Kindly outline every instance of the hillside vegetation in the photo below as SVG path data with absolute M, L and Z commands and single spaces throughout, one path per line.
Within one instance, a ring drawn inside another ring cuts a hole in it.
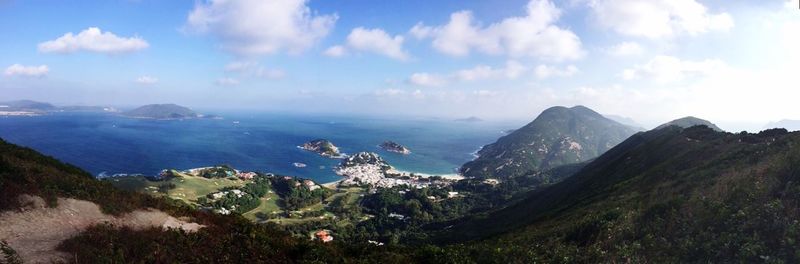
M 451 241 L 491 238 L 449 247 L 460 256 L 482 263 L 581 262 L 659 262 L 676 263 L 697 262 L 794 263 L 800 261 L 797 240 L 800 230 L 800 183 L 800 133 L 789 133 L 781 129 L 763 131 L 758 134 L 732 134 L 715 131 L 705 126 L 697 126 L 685 129 L 671 126 L 635 135 L 590 163 L 573 176 L 555 185 L 532 192 L 529 197 L 514 205 L 499 211 L 460 222 L 439 237 Z
M 613 147 L 635 133 L 633 129 L 606 118 L 588 108 L 581 106 L 569 108 L 559 106 L 550 108 L 542 112 L 535 120 L 523 127 L 499 139 L 494 143 L 484 146 L 478 153 L 478 158 L 461 166 L 460 172 L 467 176 L 485 178 L 503 178 L 537 173 L 563 165 L 582 162 L 596 157 Z

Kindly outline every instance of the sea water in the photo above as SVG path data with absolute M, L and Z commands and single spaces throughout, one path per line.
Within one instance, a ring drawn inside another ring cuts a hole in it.
M 182 169 L 225 164 L 241 170 L 256 171 L 309 178 L 323 183 L 340 179 L 332 170 L 340 161 L 296 148 L 307 141 L 319 138 L 331 140 L 344 153 L 369 151 L 377 153 L 399 170 L 438 175 L 453 174 L 460 165 L 474 158 L 474 152 L 482 146 L 492 142 L 503 135 L 501 131 L 522 126 L 520 122 L 462 122 L 445 119 L 423 118 L 389 118 L 261 113 L 224 113 L 222 119 L 159 120 L 130 118 L 104 113 L 55 113 L 41 116 L 0 117 L 0 138 L 12 143 L 29 147 L 63 161 L 77 166 L 95 175 L 133 174 L 156 175 L 163 169 Z M 377 146 L 386 139 L 408 146 L 413 153 L 406 155 L 383 151 Z M 292 163 L 305 163 L 306 167 L 298 168 Z

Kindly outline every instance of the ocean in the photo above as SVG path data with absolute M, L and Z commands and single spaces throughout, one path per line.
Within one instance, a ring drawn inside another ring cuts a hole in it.
M 502 131 L 523 126 L 521 122 L 465 122 L 428 118 L 387 118 L 260 113 L 224 113 L 222 119 L 158 120 L 128 118 L 106 113 L 77 113 L 71 112 L 29 117 L 0 117 L 0 137 L 9 142 L 28 147 L 79 167 L 95 175 L 134 174 L 155 175 L 163 169 L 185 169 L 223 164 L 242 170 L 266 172 L 308 178 L 321 182 L 331 182 L 341 178 L 332 172 L 339 160 L 324 158 L 296 147 L 304 142 L 318 138 L 329 139 L 345 153 L 368 151 L 377 153 L 399 170 L 438 175 L 453 174 L 460 165 L 472 159 L 475 151 L 502 136 Z M 412 153 L 404 155 L 384 151 L 377 146 L 386 139 L 408 146 Z M 304 168 L 294 167 L 295 162 L 307 164 Z

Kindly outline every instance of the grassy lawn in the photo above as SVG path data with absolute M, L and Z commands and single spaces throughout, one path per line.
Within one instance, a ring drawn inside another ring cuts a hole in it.
M 194 203 L 198 197 L 204 196 L 217 191 L 218 190 L 225 187 L 241 187 L 247 182 L 239 180 L 233 180 L 225 178 L 220 178 L 210 179 L 194 176 L 182 175 L 182 177 L 176 177 L 169 180 L 169 182 L 174 183 L 176 187 L 168 192 L 168 193 L 171 198 L 183 200 L 187 202 Z
M 257 221 L 256 213 L 261 212 L 268 214 L 275 212 L 280 212 L 281 210 L 277 203 L 280 198 L 277 194 L 273 193 L 269 193 L 260 199 L 261 203 L 258 207 L 242 215 L 246 218 L 252 221 Z
M 221 188 L 234 186 L 239 188 L 247 182 L 236 179 L 219 178 L 211 179 L 183 174 L 179 174 L 179 176 L 166 181 L 151 181 L 141 176 L 125 177 L 120 177 L 107 180 L 117 187 L 126 190 L 143 192 L 154 195 L 161 195 L 158 191 L 158 187 L 164 185 L 171 183 L 175 185 L 174 189 L 169 190 L 167 194 L 170 198 L 182 200 L 191 204 L 195 203 L 197 198 L 215 192 Z
M 111 183 L 116 187 L 122 189 L 130 191 L 145 191 L 149 187 L 156 187 L 160 185 L 158 183 L 152 182 L 141 176 L 131 176 L 129 177 L 123 177 L 109 178 L 105 180 Z
M 172 178 L 167 181 L 150 181 L 143 177 L 124 177 L 109 179 L 112 184 L 123 189 L 148 193 L 154 195 L 165 195 L 158 192 L 159 185 L 174 184 L 175 188 L 169 190 L 167 195 L 174 199 L 179 199 L 194 205 L 198 197 L 204 196 L 217 191 L 222 188 L 229 187 L 240 187 L 248 182 L 236 179 L 220 178 L 209 179 L 202 177 L 189 175 L 182 173 L 177 173 L 176 177 Z M 275 218 L 267 221 L 282 224 L 297 224 L 318 221 L 325 219 L 329 219 L 335 216 L 334 214 L 326 211 L 324 203 L 317 203 L 297 210 L 304 213 L 321 211 L 325 213 L 321 216 L 297 218 Z M 246 218 L 253 221 L 258 221 L 256 214 L 260 212 L 271 214 L 275 212 L 280 212 L 283 210 L 279 205 L 280 197 L 275 193 L 269 193 L 260 199 L 261 203 L 258 207 L 242 215 Z M 354 187 L 338 189 L 336 193 L 325 199 L 325 204 L 329 203 L 338 199 L 346 198 L 346 204 L 355 206 L 359 200 L 359 196 L 366 191 L 364 188 Z

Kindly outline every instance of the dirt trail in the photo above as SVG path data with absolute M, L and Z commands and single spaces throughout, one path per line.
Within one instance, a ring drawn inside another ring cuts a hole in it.
M 194 223 L 189 223 L 154 209 L 139 210 L 117 217 L 102 213 L 99 206 L 89 201 L 59 198 L 57 208 L 47 208 L 43 199 L 37 196 L 22 195 L 18 198 L 26 205 L 16 211 L 7 211 L 0 213 L 0 240 L 6 240 L 12 248 L 16 250 L 25 263 L 48 263 L 54 260 L 63 260 L 69 256 L 55 249 L 61 242 L 78 234 L 90 226 L 102 223 L 109 223 L 119 226 L 127 226 L 135 229 L 152 227 L 179 228 L 189 232 L 193 232 L 204 226 Z

